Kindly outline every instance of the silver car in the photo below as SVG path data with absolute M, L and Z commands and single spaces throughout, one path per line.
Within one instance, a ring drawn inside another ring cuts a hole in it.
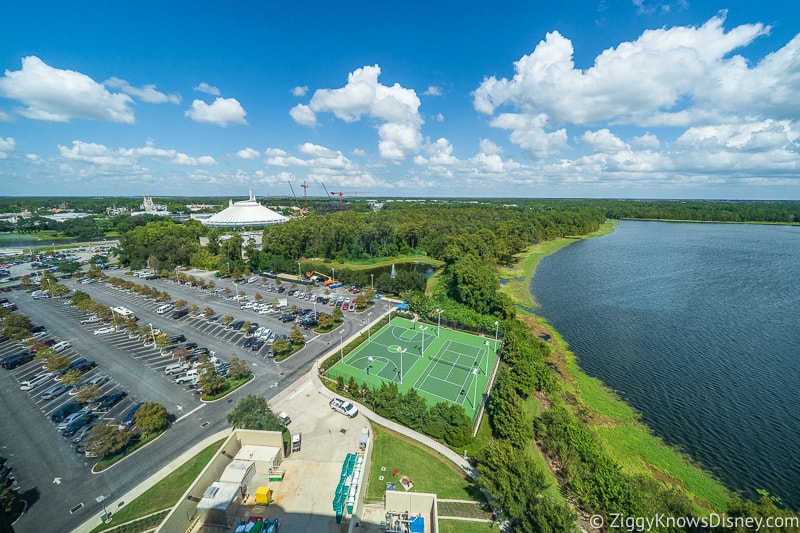
M 31 390 L 47 382 L 53 378 L 53 373 L 41 373 L 28 380 L 24 381 L 20 383 L 20 390 Z
M 59 384 L 54 385 L 49 388 L 41 393 L 40 397 L 44 400 L 51 400 L 57 397 L 66 392 L 69 387 L 67 385 L 59 383 Z

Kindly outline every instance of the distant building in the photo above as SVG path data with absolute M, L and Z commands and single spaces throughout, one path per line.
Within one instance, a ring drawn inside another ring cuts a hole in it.
M 272 210 L 265 207 L 259 203 L 251 192 L 248 200 L 236 202 L 230 201 L 229 206 L 222 211 L 207 218 L 201 218 L 196 215 L 192 217 L 200 219 L 203 224 L 212 227 L 233 228 L 256 227 L 267 226 L 284 223 L 290 219 Z

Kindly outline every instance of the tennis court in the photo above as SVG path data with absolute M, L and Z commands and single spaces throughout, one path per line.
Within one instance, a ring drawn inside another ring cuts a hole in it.
M 400 391 L 405 392 L 414 387 L 430 406 L 443 400 L 461 405 L 469 417 L 474 420 L 477 410 L 489 385 L 489 378 L 497 357 L 494 340 L 426 324 L 416 323 L 402 317 L 395 317 L 391 322 L 373 334 L 363 343 L 326 372 L 327 376 L 335 379 L 341 376 L 347 381 L 352 376 L 360 384 L 365 383 L 370 387 L 379 387 L 382 381 L 397 383 Z

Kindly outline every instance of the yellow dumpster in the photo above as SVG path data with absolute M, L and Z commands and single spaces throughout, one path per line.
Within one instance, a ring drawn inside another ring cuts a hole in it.
M 271 495 L 271 490 L 269 487 L 261 486 L 257 488 L 255 495 L 255 504 L 269 504 Z

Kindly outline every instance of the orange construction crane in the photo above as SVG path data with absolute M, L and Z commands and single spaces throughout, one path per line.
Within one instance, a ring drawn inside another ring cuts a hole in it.
M 346 195 L 365 194 L 371 194 L 371 192 L 330 192 L 330 196 L 334 196 L 338 195 L 339 197 L 339 208 L 341 211 L 343 207 L 343 203 L 342 199 L 343 195 L 348 194 Z
M 300 185 L 304 190 L 304 205 L 306 212 L 308 211 L 307 190 L 309 186 L 304 180 Z

